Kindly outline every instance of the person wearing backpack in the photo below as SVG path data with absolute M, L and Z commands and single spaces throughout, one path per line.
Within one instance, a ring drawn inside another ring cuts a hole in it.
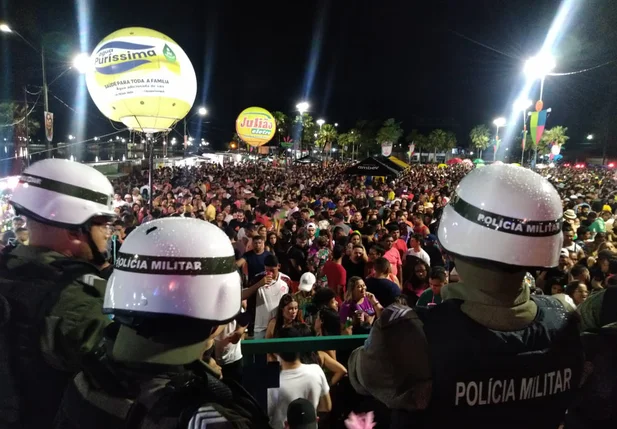
M 241 280 L 236 268 L 233 247 L 222 230 L 212 224 L 191 218 L 157 219 L 136 228 L 125 240 L 106 288 L 103 312 L 112 315 L 114 319 L 98 352 L 67 387 L 53 429 L 166 428 L 203 428 L 207 427 L 247 429 L 269 428 L 268 417 L 253 398 L 236 381 L 223 378 L 203 360 L 214 348 L 214 340 L 229 322 L 237 316 L 241 308 Z
M 85 356 L 100 342 L 103 330 L 111 321 L 101 312 L 105 281 L 98 276 L 100 267 L 105 261 L 107 226 L 115 217 L 111 204 L 114 187 L 104 175 L 91 167 L 66 160 L 48 159 L 33 164 L 25 170 L 12 194 L 11 202 L 17 214 L 27 218 L 30 235 L 29 245 L 17 245 L 4 249 L 0 256 L 0 427 L 41 428 L 51 426 L 64 390 L 71 377 L 80 370 Z

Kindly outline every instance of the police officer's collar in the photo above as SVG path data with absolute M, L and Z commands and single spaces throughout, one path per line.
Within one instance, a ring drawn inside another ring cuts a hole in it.
M 523 285 L 525 274 L 524 268 L 519 272 L 507 272 L 469 263 L 459 258 L 455 258 L 457 270 L 463 282 L 449 285 L 443 288 L 441 293 L 444 300 L 457 299 L 464 301 L 460 309 L 475 321 L 491 329 L 502 330 L 515 330 L 522 329 L 534 320 L 537 312 L 537 307 L 530 299 L 529 289 Z

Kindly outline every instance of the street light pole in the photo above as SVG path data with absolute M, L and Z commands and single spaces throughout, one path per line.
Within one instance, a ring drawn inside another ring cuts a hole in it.
M 527 127 L 526 126 L 527 111 L 525 108 L 523 111 L 523 141 L 521 159 L 521 166 L 525 165 L 524 164 L 524 146 L 526 142 Z
M 0 23 L 0 32 L 7 33 L 13 33 L 19 37 L 36 52 L 40 54 L 42 69 L 42 88 L 44 107 L 45 112 L 49 112 L 48 84 L 47 80 L 46 71 L 45 48 L 43 43 L 41 43 L 40 49 L 35 46 L 21 34 L 13 29 L 7 23 Z M 77 68 L 80 73 L 86 72 L 83 68 L 84 64 L 84 59 L 88 59 L 88 55 L 82 53 L 75 58 L 73 62 L 73 67 Z M 46 139 L 46 157 L 51 158 L 51 143 Z M 69 70 L 70 68 L 62 73 L 52 81 L 52 83 Z M 79 60 L 79 66 L 77 66 L 77 60 Z
M 303 115 L 309 108 L 309 103 L 305 101 L 299 103 L 295 106 L 300 114 L 300 119 L 301 129 L 299 146 L 301 151 L 304 131 L 303 116 Z M 296 148 L 295 158 L 297 158 L 297 154 L 298 150 Z
M 183 121 L 184 125 L 184 147 L 183 158 L 187 157 L 186 156 L 186 153 L 188 149 L 189 140 L 187 132 L 187 118 L 186 115 Z M 197 112 L 194 113 L 188 118 L 189 120 L 197 114 L 201 116 L 206 116 L 208 112 L 206 108 L 202 106 L 198 108 Z
M 499 136 L 499 128 L 505 126 L 506 122 L 505 118 L 501 117 L 499 117 L 493 121 L 493 123 L 496 127 L 496 131 L 495 144 L 493 160 L 494 162 L 496 158 L 496 153 L 498 148 Z
M 513 107 L 515 111 L 522 111 L 523 117 L 523 138 L 521 148 L 522 148 L 521 161 L 522 166 L 524 162 L 524 151 L 526 140 L 527 129 L 526 127 L 527 109 L 531 106 L 532 102 L 530 99 L 522 98 L 518 98 L 515 102 Z

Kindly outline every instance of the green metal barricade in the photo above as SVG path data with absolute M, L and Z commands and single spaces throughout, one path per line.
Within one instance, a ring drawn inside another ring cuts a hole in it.
M 363 345 L 369 335 L 353 335 L 349 336 L 331 336 L 263 339 L 253 340 L 243 340 L 241 344 L 243 357 L 244 371 L 243 384 L 253 395 L 263 408 L 267 411 L 267 389 L 279 387 L 279 377 L 280 367 L 278 362 L 267 362 L 267 354 L 271 353 L 292 352 L 310 352 L 324 350 L 335 350 L 339 352 L 348 352 Z

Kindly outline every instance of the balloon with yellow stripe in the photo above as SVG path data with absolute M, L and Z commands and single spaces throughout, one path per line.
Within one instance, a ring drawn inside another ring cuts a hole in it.
M 192 107 L 196 96 L 197 86 L 195 71 L 187 55 L 175 41 L 158 31 L 139 27 L 132 27 L 115 31 L 100 41 L 92 53 L 86 74 L 86 81 L 89 92 L 95 104 L 104 115 L 114 121 L 121 122 L 133 130 L 149 133 L 164 131 L 170 129 L 175 122 L 185 117 Z

